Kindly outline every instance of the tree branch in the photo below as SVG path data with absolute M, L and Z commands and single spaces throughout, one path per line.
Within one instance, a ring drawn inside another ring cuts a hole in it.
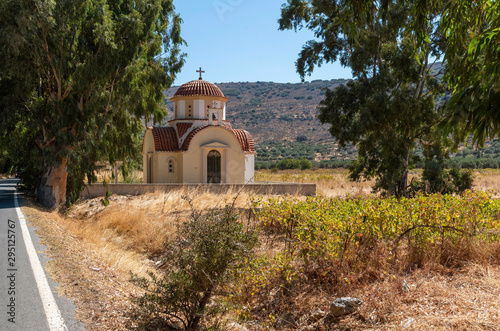
M 416 225 L 406 230 L 398 236 L 394 242 L 394 251 L 396 255 L 396 249 L 400 241 L 404 236 L 409 234 L 412 231 L 419 228 L 427 228 L 443 230 L 445 229 L 448 230 L 459 232 L 467 236 L 471 236 L 472 235 L 465 231 L 452 226 L 442 225 L 444 226 L 436 225 Z

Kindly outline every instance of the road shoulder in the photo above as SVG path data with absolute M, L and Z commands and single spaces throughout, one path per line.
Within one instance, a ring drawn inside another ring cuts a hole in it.
M 74 302 L 76 319 L 80 321 L 73 325 L 68 324 L 68 330 L 101 330 L 105 329 L 120 330 L 127 330 L 134 328 L 133 317 L 133 308 L 128 296 L 135 291 L 125 276 L 117 273 L 111 268 L 100 261 L 97 252 L 93 251 L 91 245 L 83 243 L 71 233 L 71 222 L 78 221 L 67 219 L 57 213 L 46 210 L 30 199 L 26 199 L 22 209 L 27 221 L 35 227 L 41 243 L 47 247 L 43 258 L 48 274 L 60 286 L 56 286 L 58 301 L 63 297 L 71 298 Z

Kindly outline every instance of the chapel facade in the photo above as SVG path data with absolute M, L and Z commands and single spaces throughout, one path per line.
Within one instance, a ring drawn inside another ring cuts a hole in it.
M 256 154 L 253 138 L 248 131 L 241 129 L 233 129 L 231 123 L 226 120 L 226 102 L 229 100 L 216 85 L 202 79 L 200 67 L 200 78 L 183 84 L 170 99 L 174 105 L 174 118 L 168 122 L 168 126 L 162 127 L 150 127 L 146 130 L 143 142 L 143 183 L 224 183 L 235 184 L 252 183 L 254 178 L 254 159 Z

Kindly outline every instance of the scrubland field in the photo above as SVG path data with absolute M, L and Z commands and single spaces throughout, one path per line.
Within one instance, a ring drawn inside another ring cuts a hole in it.
M 256 171 L 255 181 L 276 181 L 306 183 L 315 183 L 317 186 L 317 191 L 322 195 L 328 197 L 339 197 L 352 196 L 367 195 L 371 193 L 374 181 L 350 182 L 347 177 L 348 173 L 347 169 L 319 169 L 315 170 L 287 170 L 275 172 L 268 170 L 262 170 Z M 494 198 L 500 196 L 500 169 L 479 169 L 474 171 L 474 190 L 480 190 L 491 193 Z M 418 175 L 421 175 L 421 169 L 410 171 L 409 180 Z
M 309 183 L 315 183 L 319 194 L 328 197 L 341 197 L 357 195 L 366 195 L 371 193 L 374 180 L 369 181 L 353 182 L 349 181 L 347 177 L 348 173 L 346 169 L 340 168 L 338 169 L 295 170 L 281 170 L 277 171 L 265 170 L 257 170 L 255 174 L 255 181 L 260 182 L 271 182 L 275 181 L 282 182 Z M 474 172 L 474 189 L 489 192 L 494 197 L 500 197 L 500 169 L 476 169 Z M 124 180 L 120 172 L 118 179 L 120 183 L 124 182 L 141 183 L 143 177 L 141 171 L 134 171 L 127 180 Z M 111 175 L 111 171 L 104 171 L 97 177 L 101 182 L 104 178 L 109 182 L 113 182 Z M 420 176 L 423 170 L 417 169 L 410 171 L 409 180 L 416 176 Z
M 397 200 L 370 195 L 372 182 L 354 183 L 347 181 L 345 170 L 316 170 L 312 171 L 258 171 L 256 181 L 312 182 L 317 184 L 318 196 L 309 198 L 289 196 L 252 196 L 235 192 L 217 195 L 201 191 L 160 192 L 137 197 L 112 196 L 107 207 L 98 199 L 83 201 L 63 213 L 45 211 L 29 199 L 23 209 L 30 222 L 36 226 L 52 260 L 49 264 L 49 273 L 60 285 L 60 293 L 75 299 L 78 317 L 89 330 L 126 330 L 165 329 L 165 313 L 158 313 L 158 304 L 152 303 L 149 310 L 139 307 L 137 302 L 146 292 L 132 281 L 131 271 L 137 277 L 147 277 L 148 271 L 160 278 L 175 268 L 165 251 L 176 237 L 179 225 L 196 217 L 203 221 L 206 214 L 220 213 L 229 204 L 245 231 L 257 231 L 258 244 L 251 257 L 247 257 L 214 289 L 208 307 L 224 313 L 201 319 L 206 327 L 222 320 L 221 329 L 244 330 L 500 330 L 500 200 L 496 199 L 500 191 L 500 172 L 493 169 L 475 172 L 475 190 L 461 197 L 436 195 Z M 331 301 L 346 296 L 359 298 L 363 303 L 355 312 L 342 318 L 329 315 Z

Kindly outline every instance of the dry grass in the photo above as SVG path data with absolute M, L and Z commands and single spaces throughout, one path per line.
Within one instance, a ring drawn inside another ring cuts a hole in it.
M 353 182 L 348 179 L 348 170 L 340 168 L 334 169 L 298 170 L 285 170 L 281 171 L 259 170 L 255 172 L 255 180 L 259 182 L 271 182 L 275 181 L 280 182 L 311 183 L 317 184 L 317 192 L 326 197 L 340 197 L 349 196 L 354 197 L 372 194 L 372 188 L 375 184 L 375 180 Z M 421 174 L 421 170 L 410 171 L 409 180 Z
M 50 274 L 60 285 L 60 293 L 74 299 L 77 306 L 77 318 L 84 322 L 88 330 L 125 330 L 138 329 L 133 314 L 134 307 L 129 300 L 131 295 L 138 296 L 141 292 L 130 283 L 129 271 L 142 275 L 148 270 L 154 270 L 156 257 L 160 255 L 165 242 L 175 234 L 177 224 L 190 216 L 191 204 L 182 196 L 189 195 L 194 208 L 200 210 L 221 207 L 234 201 L 236 208 L 249 208 L 251 196 L 232 191 L 222 195 L 201 191 L 184 190 L 168 193 L 159 192 L 136 197 L 112 195 L 110 205 L 105 208 L 100 199 L 88 200 L 76 205 L 65 215 L 46 211 L 32 203 L 22 208 L 28 219 L 37 226 L 43 241 L 49 248 L 49 254 L 53 259 L 48 266 Z M 344 330 L 423 330 L 500 330 L 500 269 L 497 265 L 479 264 L 468 265 L 460 269 L 451 269 L 430 265 L 409 273 L 378 274 L 376 270 L 366 270 L 366 274 L 373 273 L 373 281 L 354 284 L 346 283 L 341 292 L 330 291 L 327 283 L 319 287 L 313 282 L 288 289 L 293 314 L 315 330 L 335 329 Z M 346 170 L 321 170 L 312 171 L 256 172 L 256 181 L 281 181 L 312 182 L 318 184 L 318 191 L 325 196 L 366 195 L 371 191 L 372 182 L 354 183 L 347 181 Z M 325 309 L 334 298 L 344 295 L 355 296 L 364 301 L 358 313 L 328 326 L 306 320 L 314 309 Z M 499 192 L 500 172 L 496 171 L 476 173 L 476 186 Z M 279 247 L 275 245 L 278 240 L 263 237 L 265 242 L 261 249 L 263 253 L 273 255 Z M 411 291 L 403 291 L 401 285 L 403 280 L 407 281 Z M 264 326 L 257 324 L 248 329 L 261 330 Z M 258 305 L 261 311 L 267 307 Z M 275 329 L 274 325 L 269 325 L 269 329 Z
M 317 192 L 327 197 L 334 197 L 367 195 L 372 193 L 372 187 L 375 182 L 374 180 L 357 182 L 348 181 L 348 170 L 340 168 L 338 169 L 294 170 L 286 170 L 274 172 L 270 170 L 259 170 L 255 171 L 255 182 L 283 182 L 306 183 L 313 183 L 317 185 Z M 474 171 L 474 189 L 478 190 L 491 192 L 493 197 L 500 197 L 500 169 L 478 169 Z M 134 171 L 131 175 L 130 180 L 138 183 L 142 182 L 142 171 Z M 106 179 L 109 183 L 111 180 L 111 171 L 102 171 L 98 176 L 99 181 Z M 421 176 L 422 170 L 420 169 L 410 170 L 409 180 L 417 176 Z M 119 173 L 119 182 L 124 182 L 123 177 Z
M 100 199 L 92 199 L 75 206 L 65 215 L 45 210 L 28 199 L 23 211 L 30 222 L 36 226 L 44 244 L 49 247 L 48 254 L 53 260 L 49 264 L 48 269 L 52 276 L 60 285 L 60 294 L 74 299 L 77 307 L 77 318 L 83 322 L 88 330 L 128 330 L 137 328 L 134 312 L 135 307 L 130 301 L 131 296 L 139 296 L 141 292 L 138 288 L 130 283 L 130 271 L 143 277 L 148 270 L 155 270 L 155 256 L 159 255 L 166 241 L 175 234 L 177 224 L 189 217 L 192 210 L 190 204 L 183 196 L 188 193 L 193 207 L 200 210 L 222 207 L 228 203 L 234 203 L 236 208 L 249 208 L 249 196 L 231 190 L 222 196 L 202 191 L 192 191 L 182 190 L 169 193 L 159 192 L 136 197 L 124 196 L 111 196 L 109 205 L 105 207 Z
M 319 331 L 326 330 L 500 330 L 500 268 L 496 266 L 484 266 L 475 264 L 458 270 L 452 270 L 430 265 L 405 276 L 385 275 L 378 280 L 364 285 L 350 286 L 347 295 L 361 299 L 363 303 L 357 312 L 344 318 L 332 321 L 325 318 L 315 322 L 313 311 L 327 312 L 332 299 L 342 296 L 342 293 L 332 293 L 326 289 L 314 285 L 288 288 L 289 293 L 285 296 L 273 293 L 268 295 L 278 304 L 286 307 L 286 313 L 295 316 L 294 321 L 297 325 L 278 329 Z M 259 308 L 264 319 L 275 307 L 260 304 Z M 401 284 L 408 284 L 408 292 Z M 257 326 L 249 329 L 258 330 L 261 328 Z
M 121 171 L 119 169 L 117 179 L 117 183 L 143 183 L 143 171 L 135 170 L 129 173 L 127 179 L 124 178 Z M 103 168 L 96 172 L 97 182 L 103 182 L 105 179 L 109 183 L 114 183 L 116 179 L 113 179 L 114 173 L 114 169 L 107 169 Z
M 500 327 L 500 268 L 496 266 L 486 266 L 474 264 L 458 270 L 445 269 L 439 266 L 430 266 L 417 270 L 406 277 L 400 277 L 390 280 L 379 282 L 361 291 L 358 290 L 356 295 L 363 299 L 365 303 L 359 313 L 365 320 L 365 326 L 372 324 L 368 329 L 384 330 L 395 329 L 420 330 L 486 330 L 492 327 Z M 405 280 L 409 287 L 409 292 L 404 291 L 401 285 Z
M 84 323 L 86 330 L 129 330 L 134 323 L 132 316 L 133 306 L 129 300 L 130 295 L 140 295 L 139 291 L 128 282 L 128 275 L 124 274 L 124 269 L 138 270 L 145 269 L 146 262 L 143 256 L 129 252 L 124 252 L 104 242 L 99 243 L 83 237 L 84 231 L 79 231 L 79 226 L 75 225 L 73 220 L 61 216 L 57 213 L 45 210 L 26 198 L 22 209 L 28 220 L 37 227 L 37 232 L 41 238 L 41 242 L 48 247 L 47 255 L 52 259 L 47 265 L 47 270 L 51 276 L 59 285 L 58 289 L 59 295 L 63 295 L 73 299 L 77 308 L 75 314 L 77 319 Z M 97 239 L 97 234 L 92 237 Z
M 339 320 L 332 324 L 313 323 L 311 330 L 498 330 L 500 323 L 500 268 L 473 265 L 459 270 L 447 270 L 437 267 L 430 266 L 418 270 L 407 276 L 393 276 L 388 274 L 385 278 L 365 286 L 351 288 L 350 295 L 362 299 L 363 303 L 358 312 L 345 318 Z M 326 310 L 330 302 L 330 297 L 313 290 L 307 297 L 297 297 L 297 306 L 310 307 L 302 313 L 306 317 L 314 308 Z M 408 286 L 408 291 L 401 287 L 404 281 Z
M 496 198 L 500 198 L 500 169 L 478 169 L 474 171 L 474 189 L 478 190 L 491 192 L 492 196 Z
M 317 191 L 324 196 L 329 197 L 342 197 L 347 195 L 352 196 L 366 195 L 371 194 L 375 180 L 356 182 L 352 182 L 348 180 L 348 170 L 344 169 L 318 169 L 316 170 L 287 170 L 275 172 L 268 170 L 259 170 L 255 172 L 255 181 L 275 181 L 305 183 L 313 183 L 317 185 Z M 500 169 L 478 169 L 474 171 L 474 189 L 478 190 L 491 192 L 492 196 L 496 198 L 500 198 Z M 417 176 L 421 175 L 422 169 L 411 170 L 409 180 Z
M 185 189 L 171 192 L 158 192 L 135 197 L 129 196 L 111 196 L 110 205 L 106 207 L 102 204 L 101 199 L 91 199 L 73 207 L 68 214 L 66 221 L 72 224 L 71 231 L 84 240 L 102 248 L 111 249 L 117 249 L 123 252 L 131 252 L 144 255 L 151 259 L 161 253 L 166 241 L 175 234 L 177 224 L 189 217 L 193 208 L 197 210 L 204 210 L 212 208 L 218 208 L 234 202 L 236 208 L 249 208 L 249 196 L 245 194 L 239 194 L 235 191 L 230 191 L 223 195 L 219 195 L 203 191 L 193 191 L 189 192 Z M 121 258 L 116 261 L 110 261 L 114 265 L 121 264 Z M 192 207 L 186 197 L 187 195 L 191 201 Z M 115 254 L 107 259 L 114 259 Z
M 352 182 L 348 180 L 347 176 L 348 172 L 344 169 L 320 169 L 316 170 L 307 170 L 303 171 L 299 170 L 287 170 L 275 172 L 268 170 L 260 170 L 255 172 L 255 181 L 260 182 L 284 182 L 307 183 L 313 183 L 317 185 L 317 191 L 321 194 L 328 197 L 333 197 L 349 195 L 353 196 L 360 195 L 366 195 L 371 193 L 374 181 Z
M 461 268 L 448 268 L 434 264 L 427 264 L 423 268 L 405 272 L 382 272 L 373 267 L 359 272 L 368 275 L 371 280 L 351 281 L 348 277 L 340 280 L 344 284 L 336 282 L 318 282 L 317 278 L 325 275 L 308 275 L 309 278 L 293 281 L 258 294 L 246 305 L 251 310 L 254 321 L 262 321 L 268 325 L 270 330 L 308 330 L 312 331 L 341 330 L 500 330 L 500 266 L 473 263 Z M 317 321 L 314 316 L 316 310 L 325 316 L 329 310 L 330 303 L 337 298 L 347 296 L 360 298 L 364 302 L 356 313 L 339 319 L 322 318 Z M 294 325 L 277 327 L 269 322 L 271 314 L 274 321 L 285 315 L 293 316 Z M 253 331 L 261 330 L 263 324 L 254 325 L 248 328 Z

